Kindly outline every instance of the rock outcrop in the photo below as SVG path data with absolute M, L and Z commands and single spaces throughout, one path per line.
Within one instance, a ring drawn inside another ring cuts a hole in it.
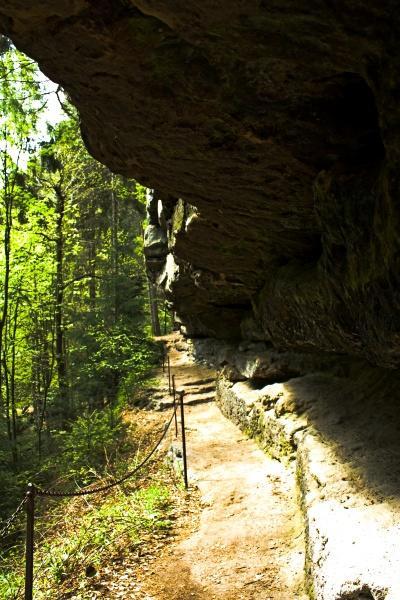
M 163 229 L 154 225 L 148 225 L 145 230 L 144 235 L 144 253 L 148 270 L 158 272 L 163 265 L 166 257 L 168 248 L 167 237 Z
M 320 372 L 257 388 L 249 382 L 232 383 L 221 375 L 217 387 L 217 398 L 222 411 L 247 433 L 257 438 L 260 444 L 270 455 L 282 461 L 295 462 L 306 534 L 306 572 L 310 598 L 321 600 L 395 600 L 400 597 L 400 543 L 399 539 L 400 527 L 400 450 L 398 439 L 400 429 L 398 379 L 389 377 L 386 371 L 375 369 L 367 376 L 355 368 L 348 377 L 334 377 L 330 372 Z
M 168 267 L 162 278 L 186 330 L 191 334 L 270 340 L 276 347 L 353 354 L 385 367 L 398 367 L 400 361 L 399 228 L 399 107 L 400 65 L 398 49 L 399 11 L 396 2 L 325 2 L 242 0 L 167 3 L 155 0 L 47 0 L 28 2 L 4 0 L 0 8 L 0 30 L 37 61 L 46 74 L 63 86 L 80 112 L 84 138 L 93 155 L 116 171 L 156 189 L 173 212 Z

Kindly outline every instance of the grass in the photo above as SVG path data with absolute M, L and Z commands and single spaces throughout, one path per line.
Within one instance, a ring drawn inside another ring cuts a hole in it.
M 37 563 L 41 565 L 37 585 L 38 591 L 36 595 L 37 600 L 44 600 L 50 597 L 55 588 L 65 596 L 80 589 L 90 586 L 90 578 L 100 572 L 102 567 L 115 559 L 134 551 L 140 546 L 148 535 L 168 530 L 172 524 L 169 515 L 171 508 L 169 489 L 163 484 L 154 482 L 146 488 L 130 492 L 120 490 L 97 505 L 88 505 L 85 512 L 76 520 L 68 520 L 62 532 L 50 537 L 37 554 Z
M 37 498 L 38 517 L 36 523 L 35 578 L 35 600 L 78 598 L 83 600 L 93 598 L 90 590 L 95 581 L 99 582 L 103 568 L 128 555 L 138 555 L 144 547 L 151 546 L 153 537 L 167 537 L 173 523 L 176 504 L 179 500 L 179 489 L 171 479 L 170 469 L 164 461 L 150 462 L 138 476 L 108 493 L 65 500 Z M 4 553 L 0 571 L 0 600 L 15 600 L 22 597 L 24 569 L 23 536 L 15 546 Z M 159 434 L 160 424 L 153 421 L 146 424 L 137 422 L 136 436 L 141 434 L 145 441 L 139 455 L 145 456 Z M 127 472 L 140 457 L 124 456 L 113 472 Z

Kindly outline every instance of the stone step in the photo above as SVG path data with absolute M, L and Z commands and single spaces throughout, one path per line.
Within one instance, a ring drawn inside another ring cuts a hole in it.
M 205 378 L 204 378 L 189 380 L 181 384 L 183 387 L 190 386 L 199 386 L 212 384 L 215 389 L 215 377 L 207 377 Z
M 215 393 L 205 393 L 203 394 L 196 394 L 194 395 L 190 394 L 186 394 L 184 398 L 184 405 L 191 406 L 208 403 L 215 401 Z M 156 403 L 156 408 L 159 410 L 164 410 L 173 407 L 173 401 L 172 397 L 170 398 L 166 398 Z
M 178 391 L 183 390 L 184 390 L 186 395 L 188 394 L 193 395 L 213 392 L 215 394 L 216 388 L 217 387 L 213 384 L 200 386 L 190 386 L 186 384 L 179 384 L 179 382 L 178 381 L 177 389 Z
M 186 396 L 187 394 L 194 395 L 211 393 L 215 394 L 216 388 L 215 383 L 210 384 L 206 385 L 193 386 L 187 383 L 188 382 L 182 383 L 178 381 L 177 384 L 177 391 L 181 390 L 185 390 Z M 152 395 L 153 400 L 162 400 L 170 395 L 167 387 L 154 391 Z

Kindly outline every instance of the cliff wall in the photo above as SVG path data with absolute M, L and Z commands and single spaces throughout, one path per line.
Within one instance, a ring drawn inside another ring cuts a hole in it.
M 380 366 L 397 368 L 400 359 L 399 230 L 399 121 L 400 65 L 398 48 L 399 12 L 395 0 L 360 2 L 234 0 L 215 2 L 140 0 L 45 0 L 26 3 L 19 0 L 4 0 L 0 8 L 0 31 L 12 38 L 16 45 L 38 61 L 44 72 L 64 87 L 81 113 L 83 137 L 94 156 L 116 171 L 154 188 L 173 214 L 167 272 L 162 277 L 179 316 L 190 334 L 229 338 L 255 338 L 270 342 L 276 347 L 359 355 Z

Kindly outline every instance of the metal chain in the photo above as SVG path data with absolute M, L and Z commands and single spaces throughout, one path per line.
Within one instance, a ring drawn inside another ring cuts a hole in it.
M 118 480 L 114 481 L 109 484 L 93 488 L 76 491 L 67 491 L 65 492 L 48 489 L 42 489 L 35 486 L 35 493 L 37 496 L 56 497 L 73 497 L 84 496 L 107 491 L 131 478 L 135 474 L 147 463 L 156 451 L 164 439 L 171 425 L 175 415 L 176 408 L 174 408 L 170 419 L 164 428 L 164 430 L 160 438 L 155 446 L 152 450 L 142 461 L 137 467 Z
M 64 492 L 50 489 L 42 489 L 33 484 L 29 484 L 28 491 L 13 514 L 9 518 L 5 523 L 4 527 L 0 531 L 0 538 L 4 537 L 9 531 L 12 525 L 30 497 L 33 503 L 35 495 L 39 496 L 54 497 L 52 498 L 86 496 L 102 492 L 106 492 L 133 477 L 144 465 L 148 463 L 159 447 L 164 439 L 174 419 L 176 420 L 177 405 L 175 403 L 175 393 L 174 395 L 174 405 L 170 419 L 166 424 L 162 433 L 156 444 L 146 457 L 132 470 L 119 479 L 108 484 L 89 489 L 85 489 L 76 491 L 68 491 Z M 22 593 L 22 588 L 18 588 L 16 599 L 20 597 L 20 593 Z M 169 388 L 170 386 L 170 363 L 168 365 Z M 31 517 L 34 518 L 33 512 Z M 43 569 L 43 562 L 41 566 Z
M 9 517 L 5 523 L 4 527 L 0 530 L 0 538 L 2 538 L 6 535 L 19 514 L 23 508 L 26 502 L 26 497 L 24 497 L 13 514 Z

